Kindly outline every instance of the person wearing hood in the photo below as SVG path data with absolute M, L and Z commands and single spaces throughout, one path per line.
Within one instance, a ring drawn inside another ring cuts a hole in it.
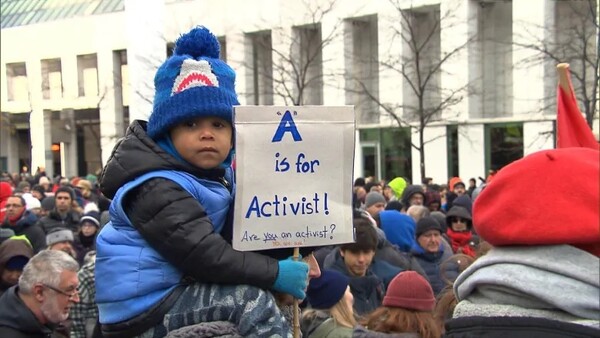
M 0 181 L 0 222 L 3 221 L 6 215 L 6 205 L 8 198 L 12 195 L 12 191 L 13 191 L 12 187 L 9 183 L 4 181 Z
M 410 185 L 404 189 L 401 199 L 401 203 L 406 211 L 410 206 L 415 205 L 426 205 L 426 198 L 425 193 L 421 185 Z
M 401 177 L 397 177 L 393 179 L 386 185 L 392 189 L 393 195 L 390 199 L 390 201 L 395 200 L 399 200 L 402 198 L 403 194 L 404 191 L 407 186 L 407 183 L 405 179 Z
M 466 208 L 459 206 L 453 206 L 446 215 L 446 222 L 447 226 L 446 235 L 449 243 L 452 247 L 453 253 L 462 253 L 472 257 L 476 257 L 476 249 L 480 238 L 472 233 L 473 224 L 472 223 L 471 215 Z
M 8 199 L 6 205 L 7 210 L 5 218 L 1 226 L 3 228 L 12 229 L 16 235 L 22 235 L 26 236 L 32 246 L 35 254 L 46 248 L 46 236 L 42 227 L 37 223 L 38 219 L 35 214 L 30 211 L 26 210 L 26 200 L 21 196 L 11 195 Z
M 24 267 L 32 256 L 34 255 L 32 247 L 28 240 L 25 236 L 13 236 L 0 244 L 0 296 L 9 288 L 17 284 L 18 280 L 22 273 Z

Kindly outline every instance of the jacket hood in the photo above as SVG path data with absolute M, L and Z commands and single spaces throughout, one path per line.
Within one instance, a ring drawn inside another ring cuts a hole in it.
M 0 201 L 3 201 L 7 199 L 12 193 L 12 188 L 8 182 L 0 182 Z
M 415 236 L 416 224 L 414 220 L 410 216 L 394 210 L 388 210 L 379 212 L 380 222 L 380 226 L 384 233 L 388 241 L 397 246 L 403 252 L 409 252 L 412 247 L 416 244 Z
M 402 205 L 406 208 L 410 207 L 409 201 L 411 197 L 415 194 L 420 193 L 423 197 L 425 206 L 427 202 L 425 193 L 422 186 L 418 185 L 410 185 L 404 189 L 401 200 Z
M 449 229 L 451 229 L 451 218 L 454 217 L 460 217 L 468 220 L 468 227 L 470 231 L 472 228 L 472 219 L 471 215 L 467 209 L 463 207 L 459 206 L 453 206 L 448 212 L 446 215 L 446 223 Z
M 117 191 L 121 186 L 137 177 L 149 172 L 159 170 L 171 170 L 184 171 L 196 176 L 210 179 L 212 178 L 217 179 L 224 176 L 225 169 L 220 168 L 208 170 L 199 169 L 191 165 L 178 160 L 162 148 L 147 135 L 147 121 L 135 120 L 128 128 L 124 137 L 118 141 L 109 158 L 99 178 L 101 192 L 109 199 L 113 199 Z
M 33 256 L 33 249 L 31 245 L 26 238 L 13 237 L 3 242 L 0 246 L 0 276 L 4 270 L 5 264 L 12 258 L 18 256 L 23 256 L 29 259 Z

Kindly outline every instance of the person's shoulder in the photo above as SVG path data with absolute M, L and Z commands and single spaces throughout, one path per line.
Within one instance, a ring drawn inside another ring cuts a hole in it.
M 35 335 L 28 335 L 24 333 L 17 329 L 7 326 L 0 324 L 0 337 L 22 338 L 39 337 L 39 335 L 33 336 Z

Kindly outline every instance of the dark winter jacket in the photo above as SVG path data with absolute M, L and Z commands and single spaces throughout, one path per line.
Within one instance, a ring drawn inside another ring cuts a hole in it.
M 443 262 L 445 261 L 453 255 L 452 251 L 446 251 L 443 244 L 440 244 L 440 250 L 435 253 L 426 252 L 418 243 L 412 250 L 412 254 L 416 259 L 425 272 L 428 280 L 436 296 L 443 290 L 447 283 L 442 276 L 440 268 Z M 447 278 L 454 279 L 458 273 L 457 272 L 451 276 L 447 276 Z
M 96 265 L 97 272 L 103 263 L 101 241 L 104 233 L 108 231 L 135 231 L 161 257 L 179 271 L 182 276 L 203 283 L 248 284 L 267 289 L 272 286 L 278 273 L 278 260 L 255 253 L 236 251 L 219 233 L 215 233 L 211 215 L 207 215 L 207 209 L 183 187 L 172 180 L 161 178 L 152 178 L 140 185 L 131 189 L 123 203 L 117 206 L 114 200 L 111 206 L 111 219 L 113 219 L 113 209 L 122 208 L 134 228 L 116 228 L 105 226 L 98 237 L 97 246 L 98 253 Z M 179 161 L 161 148 L 146 135 L 146 122 L 136 121 L 130 125 L 125 136 L 116 146 L 100 177 L 100 188 L 106 197 L 114 199 L 118 189 L 129 182 L 145 174 L 162 170 L 187 173 L 202 181 L 211 182 L 211 189 L 218 189 L 220 194 L 233 195 L 232 184 L 226 181 L 226 169 L 202 170 Z M 223 227 L 232 228 L 230 213 Z M 97 292 L 101 289 L 100 280 L 97 280 Z
M 499 316 L 497 317 L 463 317 L 450 320 L 445 324 L 446 332 L 444 337 L 449 338 L 477 338 L 481 337 L 492 338 L 502 338 L 506 337 L 517 338 L 532 338 L 536 337 L 553 338 L 579 338 L 600 337 L 600 328 L 537 317 L 513 317 Z
M 46 235 L 42 227 L 38 224 L 36 224 L 38 220 L 37 216 L 30 211 L 25 211 L 22 217 L 17 221 L 16 225 L 12 226 L 9 224 L 7 219 L 2 225 L 2 228 L 9 228 L 13 230 L 16 235 L 25 235 L 30 242 L 34 250 L 34 253 L 37 253 L 47 247 L 46 242 Z
M 59 228 L 65 228 L 70 229 L 74 234 L 78 232 L 80 217 L 79 213 L 73 211 L 69 211 L 64 219 L 61 216 L 54 208 L 48 215 L 41 218 L 38 222 L 47 235 L 49 233 Z
M 0 337 L 21 338 L 50 338 L 53 330 L 52 328 L 41 324 L 34 315 L 18 296 L 18 285 L 8 289 L 0 298 Z
M 386 281 L 389 283 L 394 276 L 402 270 L 398 268 L 390 265 L 384 262 L 380 262 L 382 267 L 379 272 L 379 274 L 374 271 L 374 259 L 371 265 L 367 270 L 366 275 L 362 277 L 356 277 L 351 275 L 348 270 L 338 249 L 334 249 L 326 259 L 324 265 L 325 269 L 333 269 L 338 271 L 349 277 L 349 285 L 354 298 L 354 311 L 359 315 L 364 315 L 369 313 L 381 305 L 385 294 Z

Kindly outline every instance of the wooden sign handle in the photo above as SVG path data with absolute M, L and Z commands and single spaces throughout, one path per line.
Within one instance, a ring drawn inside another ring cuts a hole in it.
M 300 338 L 300 332 L 299 303 L 298 299 L 294 298 L 293 309 L 293 332 L 294 338 Z M 297 261 L 300 258 L 299 247 L 295 247 L 293 253 L 293 259 Z

